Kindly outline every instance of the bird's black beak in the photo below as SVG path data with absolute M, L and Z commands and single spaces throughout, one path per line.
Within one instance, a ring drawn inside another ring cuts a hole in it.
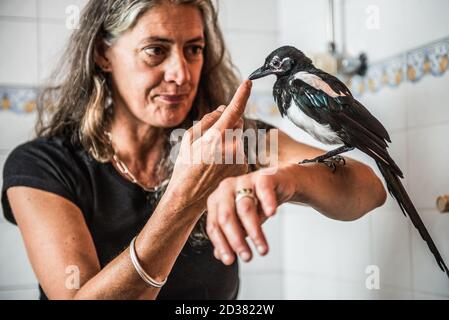
M 251 74 L 248 79 L 251 80 L 253 80 L 267 76 L 273 73 L 271 71 L 271 70 L 263 68 L 265 67 L 260 67 L 252 73 Z

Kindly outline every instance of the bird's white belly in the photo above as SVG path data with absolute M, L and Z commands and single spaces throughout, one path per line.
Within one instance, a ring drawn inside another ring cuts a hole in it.
M 343 143 L 336 133 L 331 129 L 329 125 L 323 125 L 319 123 L 302 112 L 299 107 L 296 106 L 293 101 L 287 111 L 287 117 L 296 125 L 305 131 L 317 140 L 325 144 L 339 144 Z

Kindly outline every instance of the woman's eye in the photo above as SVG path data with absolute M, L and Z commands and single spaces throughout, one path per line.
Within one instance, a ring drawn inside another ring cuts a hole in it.
M 164 54 L 164 49 L 161 47 L 148 47 L 144 49 L 144 51 L 148 56 L 152 57 L 156 57 L 160 56 Z
M 201 46 L 192 46 L 187 48 L 187 55 L 195 57 L 201 55 L 203 52 L 203 47 Z

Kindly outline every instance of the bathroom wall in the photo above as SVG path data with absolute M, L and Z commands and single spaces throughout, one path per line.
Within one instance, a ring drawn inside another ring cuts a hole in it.
M 390 197 L 384 206 L 353 222 L 339 222 L 328 219 L 311 209 L 289 205 L 284 207 L 282 228 L 284 299 L 347 299 L 449 299 L 449 283 L 409 220 L 403 216 L 398 206 Z M 365 93 L 359 99 L 384 124 L 391 135 L 392 143 L 390 152 L 405 174 L 404 184 L 445 260 L 449 262 L 449 216 L 438 212 L 435 208 L 436 196 L 449 193 L 449 153 L 445 147 L 449 126 L 449 72 L 437 77 L 428 75 L 416 83 L 406 82 L 395 88 L 384 88 L 375 93 Z M 345 33 L 348 53 L 357 55 L 362 51 L 366 52 L 371 62 L 375 62 L 434 41 L 449 35 L 449 22 L 445 13 L 449 11 L 449 0 L 417 1 L 347 0 L 343 9 L 341 0 L 336 2 L 336 13 L 343 11 L 345 18 Z M 327 38 L 326 23 L 327 1 L 281 0 L 279 6 L 280 44 L 292 43 L 307 52 L 323 52 Z M 366 282 L 373 274 L 373 270 L 379 271 L 380 289 L 367 289 Z M 287 131 L 300 140 L 318 145 L 292 128 Z M 372 165 L 372 161 L 355 150 L 349 155 Z M 379 26 L 373 25 L 373 12 L 378 12 Z M 342 30 L 340 26 L 336 30 L 337 40 L 341 40 Z
M 427 248 L 393 201 L 389 199 L 384 206 L 353 222 L 341 222 L 328 219 L 310 208 L 284 204 L 279 210 L 278 215 L 264 225 L 271 248 L 269 255 L 247 264 L 241 263 L 242 285 L 239 298 L 270 299 L 352 298 L 359 299 L 398 299 L 413 298 L 449 299 L 449 284 L 444 274 L 440 272 Z M 405 83 L 395 88 L 385 88 L 376 93 L 366 93 L 359 98 L 385 125 L 391 134 L 393 144 L 389 150 L 406 175 L 404 183 L 445 259 L 449 262 L 449 216 L 440 214 L 434 208 L 435 197 L 449 192 L 449 176 L 446 166 L 449 161 L 449 152 L 444 148 L 449 127 L 449 72 L 440 77 L 427 76 L 417 83 Z M 233 60 L 243 78 L 263 62 L 265 56 L 280 44 L 293 44 L 307 52 L 323 51 L 326 47 L 326 0 L 219 0 L 220 19 Z M 1 0 L 0 5 L 0 85 L 27 88 L 38 86 L 48 73 L 70 31 L 66 26 L 66 6 L 75 5 L 82 7 L 86 0 Z M 362 50 L 368 53 L 370 61 L 376 61 L 449 35 L 449 23 L 445 13 L 449 12 L 449 0 L 409 1 L 391 0 L 347 0 L 344 8 L 337 0 L 337 11 L 342 9 L 346 16 L 345 31 L 348 52 L 355 55 Z M 0 299 L 37 299 L 36 280 L 30 267 L 18 229 L 0 217 Z M 36 113 L 0 110 L 0 170 L 8 153 L 18 144 L 30 138 Z M 300 141 L 321 146 L 276 114 L 271 95 L 272 77 L 254 82 L 252 99 L 247 108 L 253 110 L 255 104 L 267 106 L 256 110 L 258 116 L 278 126 Z M 380 289 L 368 290 L 365 284 L 371 268 L 378 268 L 380 276 Z M 380 29 L 368 29 L 366 22 L 373 7 L 379 11 Z M 367 158 L 357 152 L 351 152 L 350 156 L 372 164 Z M 342 28 L 337 28 L 337 38 L 342 39 Z

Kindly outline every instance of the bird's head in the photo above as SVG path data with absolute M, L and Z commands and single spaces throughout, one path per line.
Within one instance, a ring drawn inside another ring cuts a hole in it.
M 254 80 L 260 78 L 270 75 L 276 75 L 277 77 L 281 77 L 286 75 L 290 75 L 294 71 L 300 71 L 308 67 L 312 66 L 312 61 L 301 51 L 291 46 L 282 46 L 271 53 L 266 59 L 264 65 L 253 72 L 249 77 L 250 80 Z

